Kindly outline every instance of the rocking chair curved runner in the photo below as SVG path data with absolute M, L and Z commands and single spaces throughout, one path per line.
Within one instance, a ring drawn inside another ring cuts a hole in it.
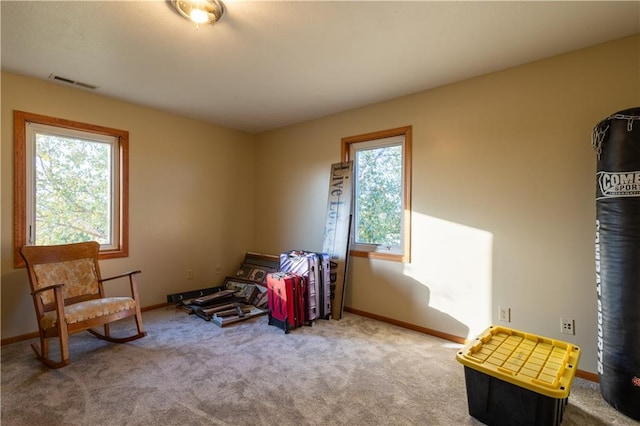
M 98 338 L 117 343 L 123 343 L 146 336 L 143 326 L 137 287 L 135 276 L 142 271 L 132 271 L 102 280 L 98 263 L 99 243 L 92 241 L 88 242 L 49 246 L 22 246 L 20 253 L 26 263 L 39 329 L 40 345 L 31 344 L 39 360 L 51 368 L 59 368 L 69 364 L 68 335 L 86 330 Z M 131 297 L 105 297 L 103 283 L 108 281 L 128 277 L 131 291 Z M 135 318 L 137 333 L 126 337 L 112 337 L 110 330 L 110 323 L 132 316 Z M 58 338 L 60 347 L 60 361 L 55 361 L 49 357 L 49 338 Z M 99 332 L 94 327 L 103 327 L 103 332 Z

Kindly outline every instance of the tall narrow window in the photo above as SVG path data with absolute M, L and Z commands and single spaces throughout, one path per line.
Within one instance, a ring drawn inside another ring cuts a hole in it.
M 128 132 L 16 111 L 15 116 L 15 234 L 16 266 L 23 264 L 17 252 L 22 245 L 51 245 L 93 240 L 101 244 L 101 258 L 127 256 L 127 182 Z
M 411 126 L 379 132 L 343 138 L 343 158 L 354 162 L 354 197 L 353 202 L 354 210 L 351 238 L 351 255 L 386 259 L 406 262 L 410 261 L 410 230 L 411 204 L 410 200 L 411 164 Z

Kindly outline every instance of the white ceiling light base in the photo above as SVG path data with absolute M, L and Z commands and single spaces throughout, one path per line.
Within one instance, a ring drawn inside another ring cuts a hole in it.
M 224 13 L 224 6 L 222 2 L 218 0 L 172 0 L 169 2 L 179 15 L 191 21 L 196 24 L 196 28 L 201 24 L 208 24 L 213 25 L 221 19 Z

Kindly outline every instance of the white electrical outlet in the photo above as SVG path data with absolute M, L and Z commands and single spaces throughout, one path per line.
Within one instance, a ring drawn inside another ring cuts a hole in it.
M 565 334 L 574 335 L 575 335 L 575 320 L 571 319 L 567 319 L 561 318 L 561 333 Z
M 498 310 L 498 317 L 500 321 L 506 322 L 510 322 L 510 308 L 506 307 L 500 307 L 499 305 Z
M 193 271 L 192 269 L 188 269 L 187 272 L 187 279 L 189 280 L 193 279 Z

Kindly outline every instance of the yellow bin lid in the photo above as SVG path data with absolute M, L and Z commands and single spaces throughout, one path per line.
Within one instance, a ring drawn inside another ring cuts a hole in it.
M 580 348 L 570 343 L 547 338 L 501 326 L 490 326 L 474 340 L 463 347 L 456 355 L 456 359 L 465 366 L 513 384 L 552 398 L 563 399 L 568 397 L 570 389 L 580 357 Z

